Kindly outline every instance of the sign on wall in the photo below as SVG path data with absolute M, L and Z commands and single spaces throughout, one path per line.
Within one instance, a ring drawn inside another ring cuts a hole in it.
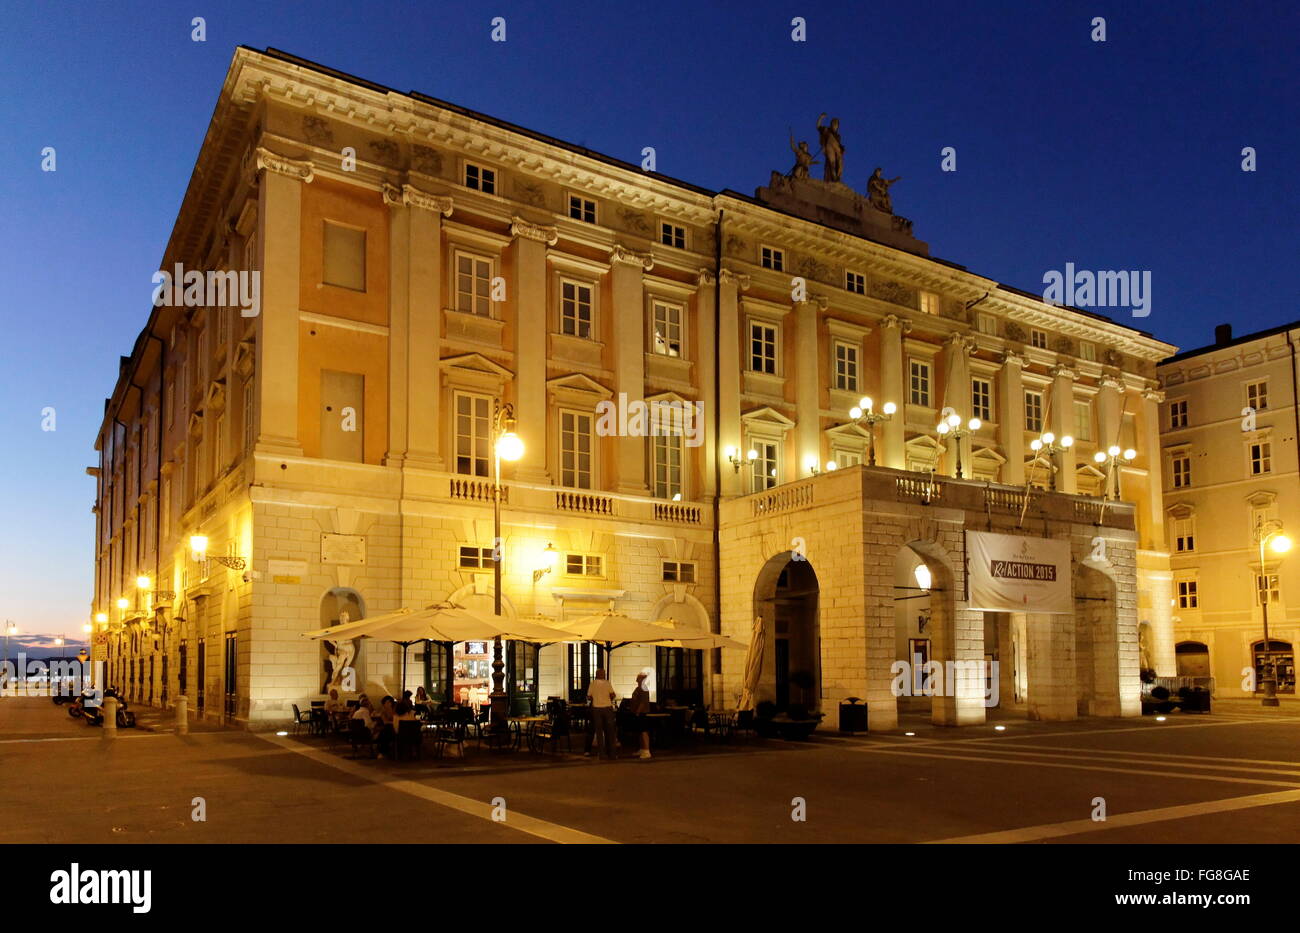
M 321 538 L 321 564 L 342 564 L 365 565 L 365 537 L 360 535 L 353 535 L 322 533 Z
M 989 611 L 1012 611 L 1057 614 L 1073 614 L 1069 545 L 1068 541 L 982 532 L 966 531 L 967 559 L 968 608 Z

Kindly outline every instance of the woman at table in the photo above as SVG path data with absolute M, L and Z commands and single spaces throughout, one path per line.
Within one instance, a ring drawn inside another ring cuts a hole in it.
M 643 672 L 637 675 L 637 684 L 631 698 L 629 711 L 635 718 L 636 727 L 640 734 L 640 740 L 641 748 L 637 756 L 641 759 L 651 759 L 649 727 L 646 717 L 650 710 L 649 692 L 644 685 L 647 674 Z
M 413 706 L 417 708 L 428 708 L 432 706 L 432 701 L 423 686 L 419 686 L 412 701 Z
M 392 696 L 385 696 L 381 702 L 380 717 L 376 736 L 375 736 L 379 757 L 391 756 L 392 745 L 396 735 L 395 719 L 396 715 L 396 704 Z
M 338 689 L 331 689 L 328 698 L 325 702 L 324 708 L 327 713 L 332 714 L 345 708 L 339 697 Z

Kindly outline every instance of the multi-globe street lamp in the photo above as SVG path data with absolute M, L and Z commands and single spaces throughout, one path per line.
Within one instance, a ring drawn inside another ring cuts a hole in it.
M 971 417 L 963 427 L 962 419 L 957 413 L 951 412 L 936 425 L 936 431 L 941 436 L 951 436 L 956 445 L 956 465 L 955 474 L 957 478 L 963 478 L 963 474 L 961 458 L 961 442 L 963 438 L 979 430 L 981 423 L 979 418 Z
M 1060 438 L 1058 445 L 1056 436 L 1051 432 L 1046 432 L 1039 438 L 1032 441 L 1030 445 L 1031 450 L 1036 453 L 1045 452 L 1048 457 L 1051 492 L 1057 491 L 1057 484 L 1056 475 L 1059 469 L 1054 457 L 1072 448 L 1074 441 L 1073 436 L 1065 435 Z
M 1257 587 L 1262 611 L 1264 640 L 1263 645 L 1264 671 L 1259 683 L 1263 691 L 1262 706 L 1275 707 L 1280 705 L 1277 695 L 1276 664 L 1269 635 L 1268 608 L 1269 597 L 1268 574 L 1265 559 L 1266 546 L 1279 556 L 1288 552 L 1292 545 L 1291 539 L 1283 533 L 1282 523 L 1278 520 L 1265 520 L 1262 515 L 1258 520 L 1255 531 L 1259 549 L 1260 579 Z
M 867 433 L 868 464 L 875 467 L 875 427 L 877 423 L 889 421 L 897 410 L 894 402 L 886 402 L 881 412 L 875 412 L 873 399 L 869 397 L 862 397 L 858 405 L 850 409 L 849 415 L 853 422 L 861 427 L 865 426 Z
M 1098 450 L 1094 455 L 1094 462 L 1099 465 L 1107 463 L 1107 477 L 1114 477 L 1112 488 L 1112 497 L 1116 500 L 1120 500 L 1120 479 L 1122 471 L 1122 467 L 1133 462 L 1136 457 L 1136 451 L 1132 448 L 1121 450 L 1118 446 L 1112 445 L 1105 451 Z

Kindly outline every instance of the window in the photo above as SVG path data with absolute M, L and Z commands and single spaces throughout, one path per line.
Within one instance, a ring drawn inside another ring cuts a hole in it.
M 859 376 L 859 351 L 857 346 L 838 340 L 833 343 L 834 355 L 834 388 L 854 392 L 858 392 Z
M 1186 579 L 1177 581 L 1177 591 L 1178 607 L 1181 609 L 1198 609 L 1198 604 L 1197 581 L 1194 579 Z
M 1176 552 L 1181 553 L 1191 552 L 1195 550 L 1194 519 L 1189 516 L 1183 518 L 1173 519 L 1172 524 L 1172 532 L 1175 543 Z
M 495 170 L 470 163 L 465 163 L 465 186 L 489 194 L 494 194 L 496 186 L 496 174 Z
M 775 271 L 784 271 L 784 254 L 782 250 L 766 246 L 762 246 L 760 252 L 760 263 L 763 268 L 771 269 Z
M 1264 440 L 1250 443 L 1248 446 L 1251 475 L 1259 475 L 1271 472 L 1271 441 Z
M 490 318 L 492 264 L 489 259 L 471 254 L 457 252 L 456 257 L 456 310 Z
M 933 293 L 922 291 L 920 294 L 920 309 L 922 313 L 933 315 L 937 315 L 939 308 L 938 296 Z
M 494 563 L 493 557 L 494 553 L 493 548 L 469 546 L 461 546 L 459 549 L 458 566 L 462 569 L 483 570 L 492 568 Z
M 254 381 L 250 378 L 243 383 L 242 400 L 243 450 L 246 454 L 253 449 L 255 441 L 254 418 Z
M 1190 472 L 1191 474 L 1190 456 L 1186 454 L 1176 454 L 1171 457 L 1172 484 L 1174 488 L 1183 488 L 1191 485 Z
M 561 485 L 572 488 L 591 488 L 592 478 L 592 415 L 571 411 L 561 411 L 560 463 Z
M 865 294 L 865 276 L 859 273 L 851 271 L 846 271 L 846 281 L 845 288 L 849 291 L 858 294 Z
M 592 289 L 590 285 L 564 280 L 561 285 L 561 333 L 590 340 L 592 329 Z
M 594 201 L 575 195 L 568 195 L 569 217 L 590 224 L 596 223 L 596 205 Z
M 458 393 L 455 397 L 455 448 L 456 454 L 455 469 L 458 474 L 485 477 L 489 475 L 489 458 L 491 401 L 489 397 Z
M 973 417 L 977 418 L 984 422 L 992 421 L 991 412 L 991 383 L 988 379 L 972 379 L 972 400 L 971 407 Z
M 750 369 L 754 372 L 776 375 L 776 358 L 777 328 L 773 325 L 761 323 L 751 323 L 751 356 Z
M 1031 337 L 1031 347 L 1047 349 L 1047 345 L 1048 337 L 1046 332 L 1038 329 L 1031 329 L 1030 335 Z
M 243 268 L 249 271 L 254 271 L 257 267 L 257 240 L 255 235 L 251 234 L 245 239 L 243 246 Z
M 344 226 L 328 221 L 324 221 L 322 281 L 326 284 L 362 292 L 366 291 L 366 231 Z
M 1179 399 L 1169 403 L 1170 429 L 1186 428 L 1188 424 L 1188 408 L 1186 399 Z
M 1090 402 L 1086 400 L 1075 400 L 1073 405 L 1074 413 L 1074 440 L 1092 441 L 1092 407 Z
M 662 581 L 667 582 L 696 583 L 696 565 L 692 562 L 664 561 L 663 566 Z
M 681 249 L 685 249 L 687 245 L 686 233 L 685 228 L 668 222 L 661 222 L 661 243 L 670 246 Z
M 164 406 L 166 413 L 167 423 L 169 427 L 174 424 L 175 416 L 175 408 L 176 386 L 175 379 L 178 371 L 173 370 L 172 375 L 172 380 L 167 383 L 165 393 Z
M 682 494 L 682 461 L 683 437 L 680 433 L 656 434 L 652 439 L 653 479 L 653 495 L 657 498 L 672 500 L 680 499 Z
M 1043 428 L 1043 393 L 1039 391 L 1025 391 L 1024 396 L 1025 418 L 1025 430 L 1036 433 L 1041 433 Z
M 840 448 L 834 448 L 832 451 L 832 460 L 835 464 L 837 469 L 846 468 L 859 465 L 863 463 L 863 454 L 860 450 L 856 451 Z
M 1266 410 L 1268 406 L 1268 387 L 1267 380 L 1246 384 L 1246 405 L 1257 411 Z
M 580 576 L 603 576 L 603 561 L 601 556 L 588 554 L 568 553 L 566 557 L 566 574 Z
M 1096 362 L 1096 347 L 1094 343 L 1086 341 L 1079 341 L 1079 355 L 1081 359 L 1092 362 Z
M 653 351 L 657 354 L 680 358 L 682 345 L 682 330 L 683 310 L 681 306 L 655 301 L 653 305 Z
M 164 476 L 161 481 L 160 492 L 161 515 L 160 526 L 161 533 L 164 537 L 169 534 L 171 526 L 172 489 L 170 476 Z
M 757 492 L 775 487 L 779 481 L 779 445 L 774 442 L 754 442 L 752 448 L 759 456 L 751 462 L 752 472 L 752 491 Z
M 977 329 L 980 333 L 997 336 L 998 331 L 996 316 L 986 313 L 977 313 Z
M 927 407 L 931 406 L 931 368 L 929 363 L 917 360 L 909 360 L 910 386 L 909 399 L 911 404 Z
M 1266 602 L 1270 604 L 1280 603 L 1280 587 L 1278 574 L 1273 573 L 1256 574 L 1257 601 L 1261 606 Z

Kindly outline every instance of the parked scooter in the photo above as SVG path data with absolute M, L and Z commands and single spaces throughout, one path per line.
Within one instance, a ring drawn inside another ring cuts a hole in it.
M 69 715 L 75 718 L 83 718 L 88 726 L 102 726 L 103 722 L 102 700 L 95 691 L 86 690 L 74 700 L 69 709 Z M 118 728 L 132 728 L 136 726 L 136 714 L 129 710 L 127 700 L 118 697 L 114 689 L 110 688 L 104 692 L 103 698 L 114 697 L 118 703 L 116 718 Z

